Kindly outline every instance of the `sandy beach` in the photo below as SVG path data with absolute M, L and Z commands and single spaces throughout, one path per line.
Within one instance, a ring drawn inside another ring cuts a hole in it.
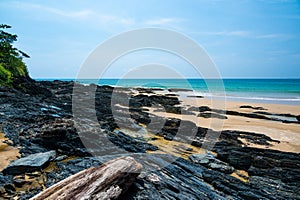
M 228 111 L 232 111 L 251 114 L 251 113 L 264 112 L 272 114 L 272 116 L 287 120 L 295 121 L 295 123 L 285 123 L 281 121 L 252 118 L 242 116 L 226 115 L 227 119 L 207 118 L 199 117 L 197 116 L 199 112 L 194 112 L 196 115 L 191 115 L 179 114 L 167 113 L 163 111 L 159 111 L 154 108 L 148 108 L 152 114 L 163 117 L 174 118 L 191 121 L 197 124 L 197 126 L 212 129 L 216 131 L 227 130 L 243 131 L 263 134 L 270 137 L 274 140 L 277 140 L 281 142 L 272 142 L 272 145 L 267 146 L 254 144 L 244 140 L 245 139 L 240 139 L 244 144 L 245 146 L 261 148 L 266 148 L 288 152 L 300 153 L 300 123 L 298 123 L 296 118 L 290 117 L 284 117 L 281 115 L 292 115 L 296 116 L 300 115 L 300 106 L 279 104 L 272 104 L 248 102 L 222 101 L 218 100 L 214 100 L 206 98 L 188 97 L 185 96 L 181 101 L 181 106 L 187 108 L 205 106 L 212 108 L 216 107 Z M 246 105 L 246 109 L 242 107 Z M 268 114 L 263 116 L 269 116 Z

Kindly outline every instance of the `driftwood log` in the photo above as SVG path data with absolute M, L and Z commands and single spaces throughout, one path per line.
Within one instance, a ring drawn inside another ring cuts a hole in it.
M 31 199 L 32 200 L 66 200 L 72 199 L 76 200 L 105 199 L 117 199 L 122 193 L 126 191 L 140 173 L 142 169 L 142 165 L 134 160 L 134 158 L 130 157 L 121 157 L 105 163 L 99 167 L 95 167 L 84 170 L 61 181 L 45 190 Z

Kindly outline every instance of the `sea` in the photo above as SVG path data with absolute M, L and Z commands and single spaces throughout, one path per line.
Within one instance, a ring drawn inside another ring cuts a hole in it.
M 177 88 L 195 91 L 195 94 L 206 97 L 213 98 L 221 98 L 225 96 L 227 100 L 234 101 L 248 102 L 267 103 L 279 104 L 300 105 L 300 79 L 102 79 L 98 80 L 94 79 L 58 79 L 65 81 L 76 81 L 85 84 L 90 84 L 92 83 L 102 85 L 107 85 L 121 87 L 133 87 L 131 88 L 139 87 L 169 89 Z M 39 80 L 57 80 L 55 79 L 36 79 Z

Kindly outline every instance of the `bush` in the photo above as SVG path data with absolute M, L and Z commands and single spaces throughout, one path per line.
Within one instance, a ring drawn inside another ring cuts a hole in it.
M 12 74 L 9 70 L 5 69 L 0 63 L 0 85 L 6 85 L 8 86 L 12 84 Z
M 13 82 L 17 79 L 21 77 L 29 77 L 27 68 L 25 64 L 22 59 L 25 57 L 28 58 L 30 57 L 27 54 L 20 50 L 14 47 L 13 46 L 13 42 L 17 41 L 17 35 L 11 34 L 9 33 L 4 31 L 4 29 L 8 29 L 12 27 L 8 25 L 3 24 L 1 25 L 0 26 L 0 59 L 0 85 L 12 85 Z

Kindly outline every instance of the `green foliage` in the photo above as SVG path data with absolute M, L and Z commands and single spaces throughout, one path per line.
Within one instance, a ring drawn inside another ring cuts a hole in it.
M 18 40 L 17 39 L 17 35 L 12 34 L 5 31 L 3 30 L 11 28 L 11 26 L 3 24 L 1 24 L 0 27 L 0 85 L 11 85 L 16 78 L 21 77 L 27 77 L 28 75 L 27 67 L 23 61 L 23 57 L 28 58 L 30 57 L 25 53 L 17 48 L 13 47 L 13 43 Z
M 9 85 L 7 86 L 11 85 L 12 81 L 12 73 L 6 69 L 0 64 L 0 85 Z

